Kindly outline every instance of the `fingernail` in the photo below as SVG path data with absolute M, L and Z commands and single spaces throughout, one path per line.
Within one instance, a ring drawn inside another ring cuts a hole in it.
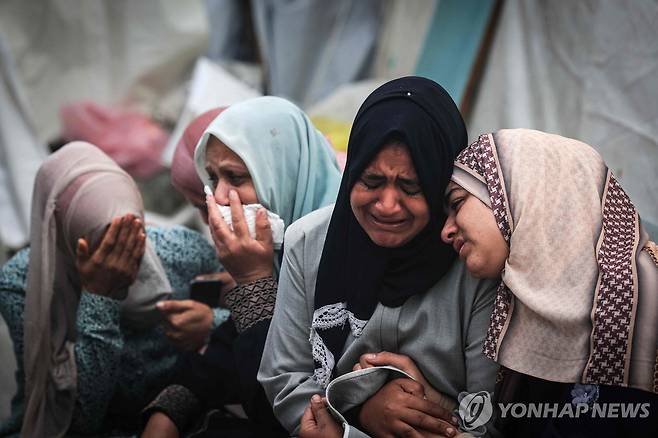
M 369 359 L 374 359 L 376 358 L 376 354 L 372 353 L 374 354 L 368 354 L 367 357 Z
M 157 301 L 156 306 L 159 309 L 163 309 L 164 307 L 164 303 L 162 302 L 158 302 Z
M 455 432 L 456 431 L 452 428 L 448 428 L 447 427 L 446 432 L 448 435 L 449 436 L 453 436 Z
M 321 402 L 321 396 L 317 394 L 316 394 L 311 397 L 312 402 L 317 403 Z
M 208 196 L 214 197 L 213 193 L 212 189 L 207 185 L 204 185 L 204 193 Z
M 230 190 L 229 193 L 229 197 L 232 199 L 237 199 L 237 192 L 234 190 Z
M 452 419 L 451 418 L 453 424 L 458 425 L 459 423 L 459 421 L 457 417 L 453 416 Z

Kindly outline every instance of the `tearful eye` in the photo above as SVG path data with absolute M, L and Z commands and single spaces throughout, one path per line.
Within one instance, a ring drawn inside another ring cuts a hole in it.
M 366 189 L 370 190 L 374 190 L 379 188 L 386 183 L 386 178 L 381 175 L 371 173 L 366 171 L 359 179 L 359 181 Z
M 422 191 L 421 187 L 418 184 L 402 183 L 401 182 L 400 187 L 404 193 L 410 196 L 419 195 Z
M 212 173 L 209 173 L 209 178 L 213 189 L 216 189 L 217 187 L 218 181 L 218 176 Z
M 229 174 L 228 176 L 227 174 L 227 179 L 231 185 L 235 186 L 239 186 L 245 182 L 250 178 L 248 176 L 242 175 Z
M 461 206 L 464 200 L 463 196 L 455 199 L 450 202 L 449 207 L 452 211 L 457 212 Z
M 367 189 L 372 190 L 376 189 L 381 186 L 381 181 L 364 178 L 363 177 L 360 181 Z

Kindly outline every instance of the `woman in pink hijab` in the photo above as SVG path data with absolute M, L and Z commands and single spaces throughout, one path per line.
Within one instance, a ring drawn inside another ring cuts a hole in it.
M 206 197 L 203 191 L 203 184 L 198 176 L 195 166 L 194 159 L 194 153 L 198 142 L 208 126 L 227 107 L 220 107 L 206 111 L 194 119 L 185 130 L 175 150 L 171 167 L 171 180 L 172 184 L 194 207 L 198 209 L 205 223 L 208 223 L 208 214 L 206 204 Z
M 226 107 L 219 107 L 207 111 L 193 119 L 184 132 L 176 147 L 171 166 L 171 181 L 173 186 L 185 197 L 188 202 L 198 209 L 204 222 L 208 224 L 208 214 L 205 197 L 203 190 L 203 184 L 199 178 L 194 163 L 194 152 L 197 144 L 207 127 Z M 168 322 L 169 329 L 166 334 L 176 345 L 189 344 L 188 339 L 200 337 L 206 338 L 222 318 L 218 317 L 218 312 L 203 303 L 189 299 L 190 300 L 165 300 L 158 303 L 158 308 Z M 235 282 L 227 271 L 207 273 L 198 276 L 196 280 L 217 280 L 221 282 L 220 295 L 234 287 Z

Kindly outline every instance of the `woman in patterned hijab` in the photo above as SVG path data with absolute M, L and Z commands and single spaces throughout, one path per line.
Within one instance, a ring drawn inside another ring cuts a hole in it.
M 503 376 L 498 395 L 502 401 L 530 401 L 529 395 L 541 401 L 566 399 L 574 404 L 613 401 L 625 396 L 634 401 L 647 398 L 656 402 L 655 394 L 624 388 L 636 388 L 653 393 L 658 392 L 656 353 L 658 342 L 658 249 L 650 240 L 630 199 L 597 152 L 582 142 L 533 130 L 511 129 L 483 135 L 458 156 L 450 185 L 447 190 L 448 219 L 442 231 L 442 239 L 453 246 L 472 274 L 482 277 L 502 277 L 484 348 L 484 354 L 502 365 Z M 535 436 L 537 429 L 513 429 L 517 433 Z

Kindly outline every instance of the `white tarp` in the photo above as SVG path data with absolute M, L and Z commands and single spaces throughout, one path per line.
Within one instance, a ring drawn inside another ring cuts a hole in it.
M 269 93 L 293 100 L 301 106 L 306 107 L 325 97 L 340 85 L 364 78 L 368 73 L 379 33 L 383 3 L 379 0 L 294 0 L 260 0 L 252 2 L 254 25 L 270 88 Z
M 46 146 L 35 138 L 33 127 L 28 114 L 28 108 L 23 89 L 17 76 L 12 57 L 7 46 L 4 34 L 0 33 L 0 244 L 12 248 L 17 248 L 28 242 L 32 187 L 39 166 L 47 155 Z
M 543 130 L 579 139 L 598 149 L 633 200 L 644 219 L 658 224 L 658 3 L 651 0 L 624 2 L 597 0 L 582 2 L 560 1 L 506 0 L 470 119 L 469 132 L 472 139 L 479 134 L 502 128 L 525 127 Z
M 206 111 L 221 106 L 227 106 L 251 98 L 261 96 L 261 92 L 242 82 L 221 66 L 206 58 L 202 57 L 198 59 L 188 87 L 187 99 L 166 148 L 163 153 L 163 160 L 167 165 L 171 164 L 176 146 L 188 124 L 196 117 Z
M 194 62 L 206 50 L 208 27 L 203 0 L 180 2 L 176 0 L 141 0 L 137 2 L 109 2 L 102 0 L 53 0 L 34 2 L 19 0 L 5 0 L 0 3 L 0 143 L 0 243 L 15 249 L 27 242 L 31 193 L 36 170 L 47 153 L 45 143 L 57 138 L 60 132 L 59 109 L 65 103 L 84 98 L 105 104 L 125 104 L 152 114 L 174 113 L 177 117 L 180 106 L 170 110 L 171 95 L 180 92 L 180 85 L 189 75 Z
M 45 142 L 54 139 L 60 132 L 58 112 L 62 104 L 79 99 L 90 99 L 102 104 L 133 104 L 150 115 L 156 112 L 160 100 L 187 78 L 197 57 L 205 53 L 208 39 L 208 26 L 204 1 L 200 0 L 179 1 L 175 0 L 108 1 L 104 0 L 48 0 L 44 1 L 4 0 L 0 3 L 0 28 L 5 34 L 16 63 L 18 74 L 25 88 L 27 100 L 31 107 L 38 140 Z
M 420 58 L 425 47 L 427 37 L 431 27 L 433 17 L 440 0 L 416 0 L 412 1 L 388 0 L 382 0 L 384 9 L 381 27 L 378 37 L 376 51 L 372 66 L 372 76 L 378 78 L 395 78 L 414 74 Z

